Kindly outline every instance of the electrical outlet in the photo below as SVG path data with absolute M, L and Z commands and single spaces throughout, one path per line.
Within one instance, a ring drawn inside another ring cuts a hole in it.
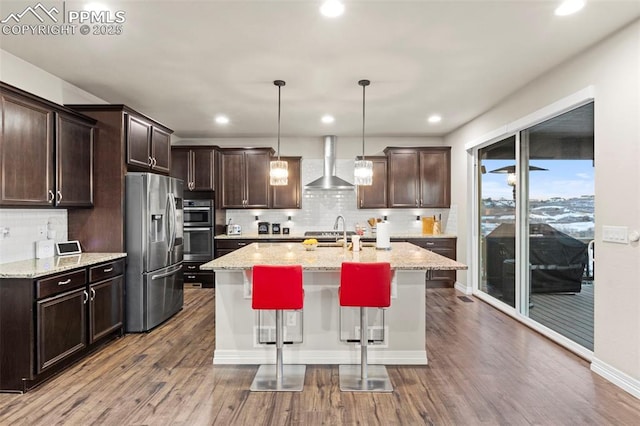
M 46 238 L 47 230 L 47 225 L 42 225 L 37 227 L 38 235 L 40 237 Z
M 296 312 L 287 312 L 286 315 L 287 313 L 286 325 L 292 327 L 296 325 Z
M 628 244 L 628 228 L 624 226 L 603 226 L 602 231 L 602 238 L 603 242 L 608 242 L 624 244 Z
M 6 227 L 2 227 L 1 229 L 0 227 L 0 239 L 10 238 L 10 228 Z

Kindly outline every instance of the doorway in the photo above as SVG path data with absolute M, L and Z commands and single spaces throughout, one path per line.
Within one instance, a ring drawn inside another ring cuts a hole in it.
M 594 103 L 591 102 L 517 132 L 477 150 L 478 172 L 479 290 L 514 309 L 518 314 L 531 319 L 555 333 L 589 350 L 593 351 L 593 289 L 595 284 L 594 209 L 595 204 L 594 179 L 595 172 L 593 126 Z

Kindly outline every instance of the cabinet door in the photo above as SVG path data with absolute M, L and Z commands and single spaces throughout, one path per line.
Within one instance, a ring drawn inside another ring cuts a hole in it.
M 388 176 L 389 202 L 389 207 L 418 207 L 419 203 L 419 157 L 416 150 L 399 150 L 397 151 L 389 151 L 388 156 L 389 178 Z
M 171 151 L 171 176 L 180 179 L 184 181 L 184 190 L 185 192 L 191 189 L 191 177 L 190 173 L 191 163 L 191 149 L 177 148 L 173 147 Z
M 421 207 L 441 208 L 450 208 L 450 147 L 444 147 L 442 148 L 431 148 L 420 152 L 420 180 L 421 184 L 420 199 L 420 203 Z
M 80 289 L 42 300 L 37 302 L 37 324 L 36 328 L 37 350 L 37 373 L 41 372 L 87 347 L 86 318 L 86 304 L 88 297 L 85 287 Z
M 94 127 L 72 116 L 61 113 L 57 114 L 56 163 L 57 168 L 56 191 L 56 206 L 85 206 L 89 207 L 93 205 L 93 143 Z
M 247 151 L 245 154 L 245 169 L 246 173 L 245 186 L 245 207 L 256 208 L 268 208 L 271 188 L 269 181 L 270 162 L 271 156 L 269 152 L 265 151 Z
M 43 206 L 52 204 L 54 187 L 53 180 L 53 110 L 34 102 L 3 92 L 1 96 L 2 108 L 0 119 L 1 132 L 0 137 L 0 205 L 25 206 Z
M 358 208 L 383 208 L 387 207 L 388 200 L 387 193 L 387 158 L 366 158 L 373 162 L 373 178 L 372 185 L 368 186 L 357 186 Z
M 123 323 L 123 276 L 119 276 L 111 279 L 90 285 L 90 332 L 89 343 L 93 343 L 102 337 L 122 327 Z
M 301 208 L 301 198 L 302 194 L 301 185 L 301 157 L 281 157 L 281 159 L 288 162 L 288 184 L 284 186 L 271 186 L 272 193 L 271 196 L 271 207 L 275 209 L 297 209 Z
M 214 166 L 215 162 L 215 150 L 211 148 L 194 148 L 192 151 L 191 173 L 193 185 L 193 190 L 198 191 L 215 191 L 214 182 L 215 170 Z
M 170 134 L 160 128 L 152 127 L 151 132 L 151 149 L 152 165 L 151 167 L 154 171 L 165 174 L 169 174 L 170 168 L 170 154 L 171 150 L 170 141 Z
M 145 169 L 149 169 L 152 162 L 150 149 L 151 131 L 152 127 L 150 123 L 131 115 L 127 115 L 127 165 Z
M 220 200 L 221 208 L 245 208 L 245 172 L 244 153 L 241 151 L 233 151 L 231 152 L 224 152 L 221 156 L 221 169 L 220 173 L 222 182 L 222 188 Z

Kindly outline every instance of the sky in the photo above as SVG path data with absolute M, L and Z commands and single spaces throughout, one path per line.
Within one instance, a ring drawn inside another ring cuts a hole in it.
M 530 171 L 530 199 L 544 200 L 554 197 L 570 198 L 579 197 L 583 195 L 594 195 L 594 169 L 592 160 L 531 160 L 530 165 L 544 168 L 548 171 Z M 488 172 L 482 175 L 482 198 L 504 199 L 513 199 L 512 187 L 507 184 L 507 173 L 489 173 L 493 170 L 514 164 L 514 160 L 483 160 L 483 164 Z

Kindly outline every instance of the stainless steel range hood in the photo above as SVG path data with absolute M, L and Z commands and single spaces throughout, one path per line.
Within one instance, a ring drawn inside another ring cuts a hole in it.
M 336 176 L 336 153 L 335 148 L 337 137 L 332 135 L 324 136 L 324 159 L 323 176 L 305 185 L 305 189 L 312 190 L 349 190 L 354 189 L 354 185 Z

